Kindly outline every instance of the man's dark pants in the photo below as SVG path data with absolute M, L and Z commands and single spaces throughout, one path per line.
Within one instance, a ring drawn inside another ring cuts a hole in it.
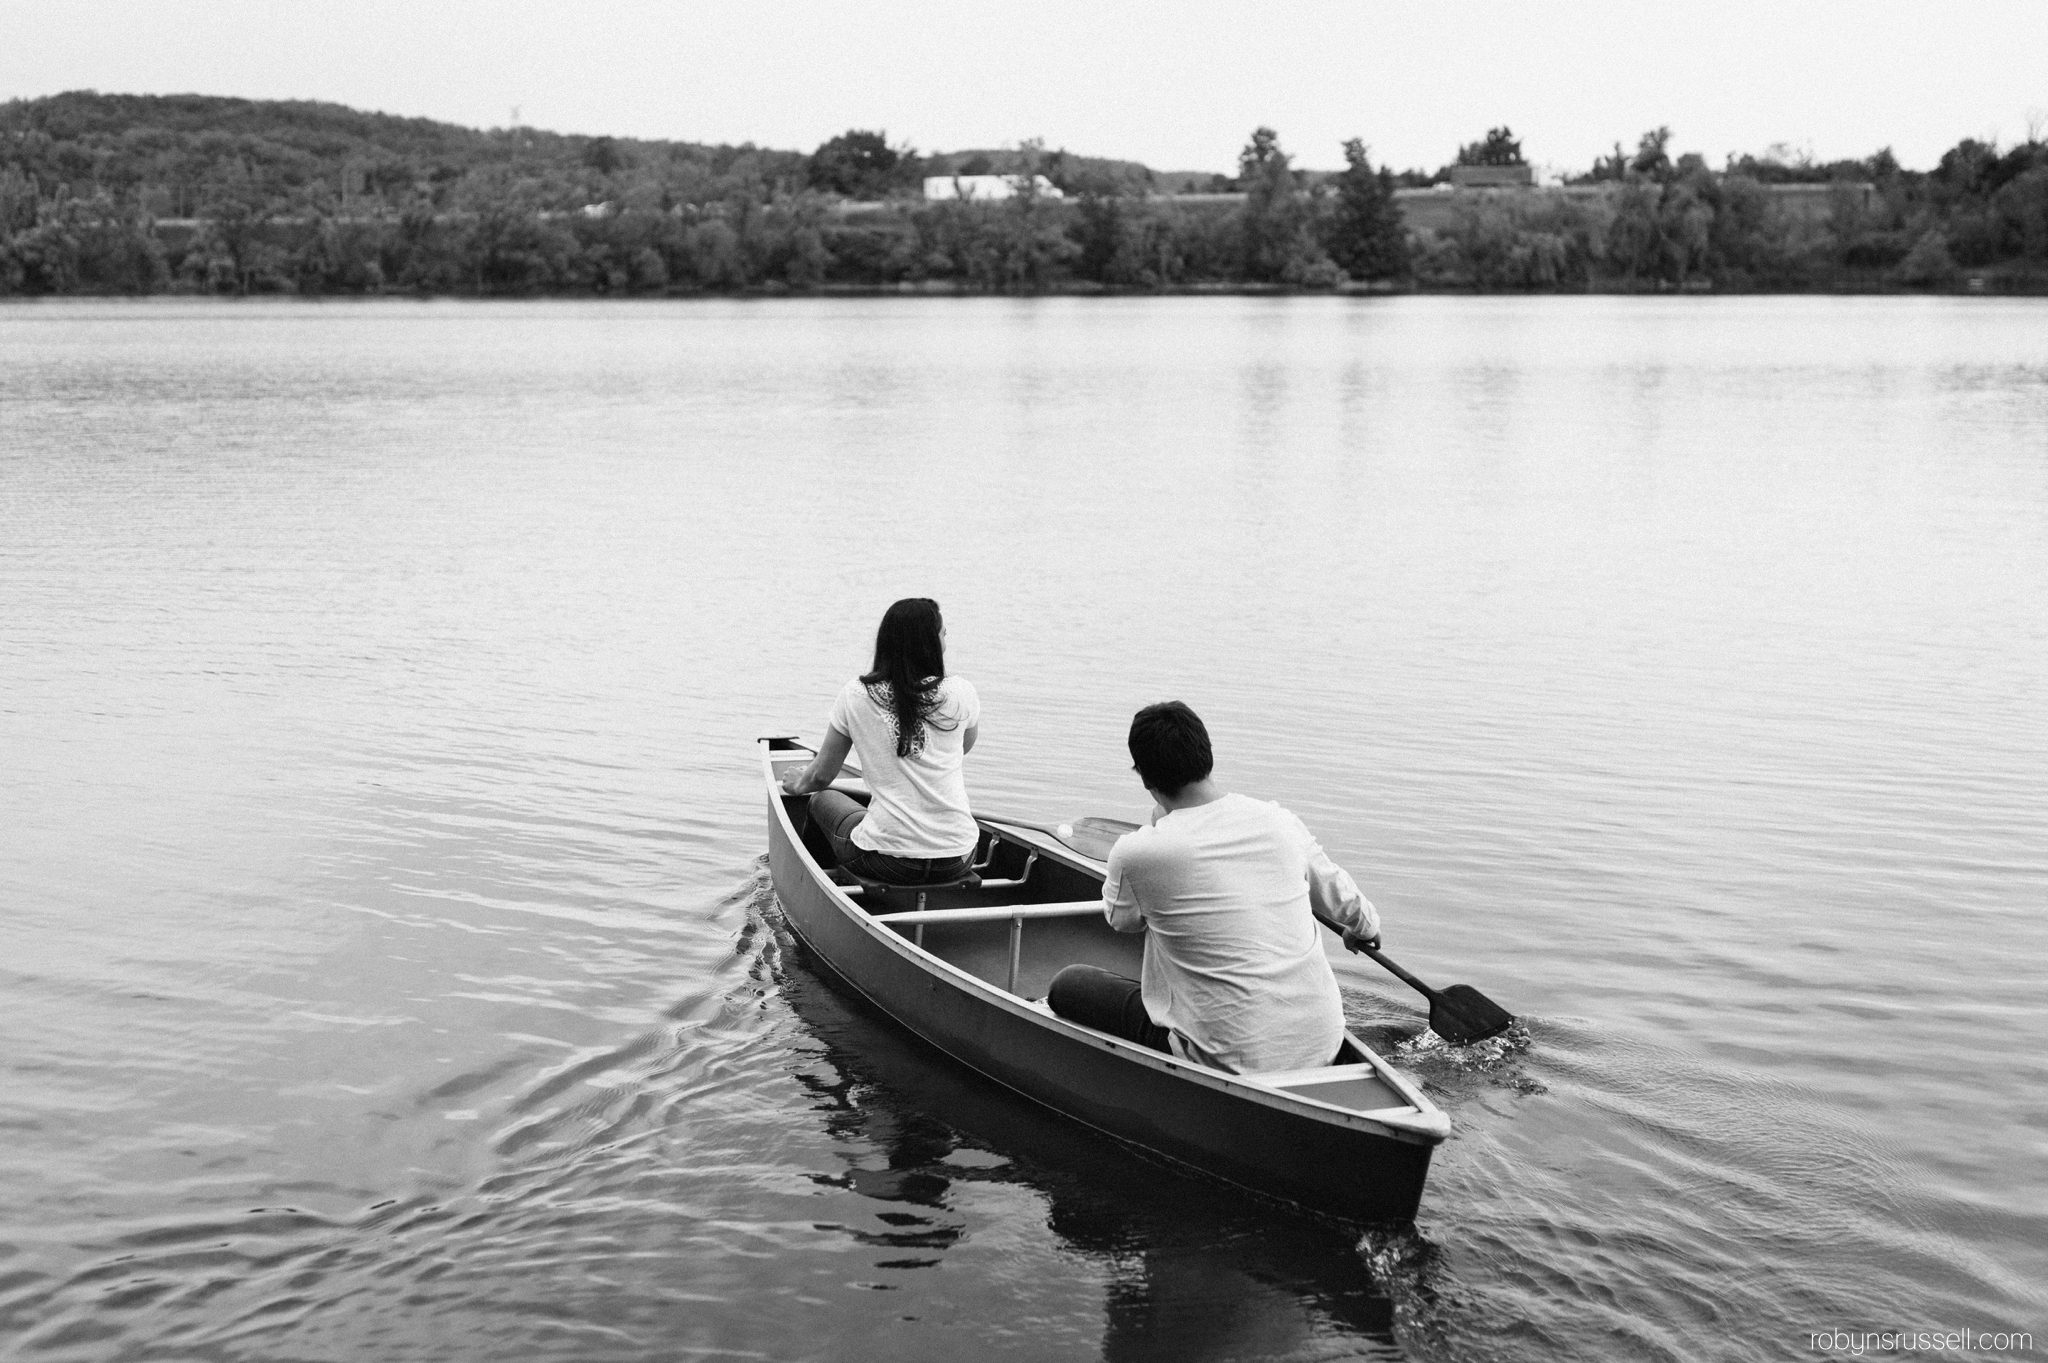
M 1144 1008 L 1140 982 L 1094 966 L 1079 964 L 1066 966 L 1052 979 L 1046 1002 L 1057 1016 L 1130 1040 L 1153 1049 L 1171 1053 L 1170 1030 L 1155 1023 Z

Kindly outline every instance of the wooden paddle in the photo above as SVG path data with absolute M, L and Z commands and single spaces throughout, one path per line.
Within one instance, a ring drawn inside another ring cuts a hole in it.
M 1347 940 L 1347 949 L 1365 954 L 1430 1000 L 1429 1028 L 1452 1045 L 1466 1045 L 1501 1034 L 1514 1022 L 1514 1016 L 1469 985 L 1457 984 L 1442 990 L 1432 988 L 1375 948 L 1352 947 Z M 1048 833 L 1070 847 L 1097 861 L 1106 859 L 1110 844 L 1139 825 L 1122 820 L 1089 818 L 1055 826 L 984 813 L 980 816 L 991 822 Z M 1316 919 L 1342 939 L 1346 934 L 1342 926 L 1317 912 Z
M 1068 824 L 1052 825 L 981 812 L 977 815 L 988 822 L 1014 828 L 1021 828 L 1048 834 L 1082 855 L 1096 861 L 1105 861 L 1115 840 L 1139 826 L 1125 821 L 1100 818 L 1084 818 Z

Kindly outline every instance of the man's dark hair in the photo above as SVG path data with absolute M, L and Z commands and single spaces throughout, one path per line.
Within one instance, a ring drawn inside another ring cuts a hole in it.
M 1168 701 L 1147 706 L 1136 713 L 1129 730 L 1128 747 L 1142 781 L 1148 787 L 1164 795 L 1176 795 L 1188 785 L 1208 778 L 1214 766 L 1209 732 L 1194 711 L 1181 701 Z

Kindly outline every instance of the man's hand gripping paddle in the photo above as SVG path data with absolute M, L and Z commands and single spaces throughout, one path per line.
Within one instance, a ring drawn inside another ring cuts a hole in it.
M 1440 991 L 1432 988 L 1373 947 L 1355 946 L 1347 938 L 1346 945 L 1350 950 L 1367 955 L 1430 1000 L 1429 1028 L 1452 1045 L 1464 1045 L 1493 1037 L 1507 1030 L 1514 1020 L 1512 1015 L 1469 985 L 1457 984 Z M 1344 928 L 1317 912 L 1318 921 L 1341 937 L 1345 936 Z

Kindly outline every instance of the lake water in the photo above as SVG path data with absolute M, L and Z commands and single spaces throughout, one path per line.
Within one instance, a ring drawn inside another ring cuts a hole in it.
M 331 304 L 85 301 L 0 308 L 0 1350 L 56 1360 L 1807 1358 L 1816 1332 L 2025 1330 L 2048 1342 L 2048 303 L 1983 299 L 1161 299 Z M 1337 963 L 1355 1025 L 1425 1080 L 1454 1121 L 1413 1229 L 1359 1235 L 1185 1179 L 963 1075 L 820 983 L 781 923 L 767 878 L 757 734 L 818 731 L 890 599 L 932 594 L 987 711 L 969 782 L 981 806 L 1036 818 L 1142 814 L 1121 737 L 1137 705 L 1180 696 L 1209 719 L 1224 784 L 1291 806 L 1381 907 L 1392 955 L 1433 982 L 1469 981 L 1526 1018 L 1526 1039 L 1469 1056 L 1417 1041 L 1419 999 L 1361 958 Z

